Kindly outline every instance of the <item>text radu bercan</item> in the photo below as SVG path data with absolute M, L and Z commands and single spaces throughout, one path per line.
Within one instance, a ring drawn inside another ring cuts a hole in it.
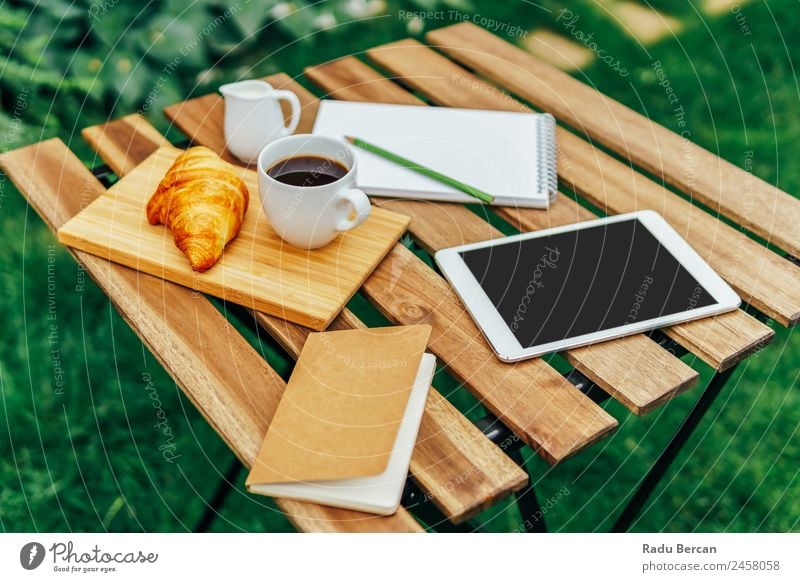
M 671 544 L 650 544 L 644 543 L 642 549 L 642 554 L 716 554 L 718 549 L 714 546 L 700 546 L 686 545 L 681 543 Z

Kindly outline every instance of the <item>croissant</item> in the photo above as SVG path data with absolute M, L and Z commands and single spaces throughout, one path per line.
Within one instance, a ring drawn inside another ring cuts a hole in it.
M 147 218 L 150 224 L 163 224 L 171 228 L 175 244 L 188 258 L 193 270 L 203 272 L 209 269 L 219 260 L 226 244 L 238 235 L 249 201 L 249 193 L 244 182 L 228 163 L 206 147 L 192 147 L 177 157 L 148 202 L 146 210 Z

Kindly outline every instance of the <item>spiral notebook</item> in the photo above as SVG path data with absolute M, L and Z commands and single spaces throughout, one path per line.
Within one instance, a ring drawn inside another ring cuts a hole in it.
M 414 106 L 323 100 L 312 133 L 334 137 L 355 136 L 494 196 L 496 205 L 545 208 L 555 196 L 557 187 L 555 121 L 550 114 Z M 466 203 L 475 203 L 476 199 L 458 190 L 370 153 L 357 148 L 358 186 L 369 195 Z

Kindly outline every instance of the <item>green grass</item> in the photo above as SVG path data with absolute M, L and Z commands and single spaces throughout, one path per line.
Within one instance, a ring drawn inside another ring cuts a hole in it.
M 232 455 L 100 292 L 88 279 L 83 290 L 76 290 L 82 272 L 3 176 L 0 185 L 0 222 L 5 241 L 0 259 L 0 308 L 2 312 L 0 363 L 0 528 L 4 531 L 184 531 L 193 527 L 232 459 Z M 794 164 L 800 128 L 795 116 L 798 92 L 793 65 L 800 50 L 800 14 L 789 0 L 746 4 L 741 9 L 754 33 L 745 37 L 729 12 L 702 21 L 689 4 L 657 3 L 685 23 L 680 36 L 645 48 L 623 35 L 604 13 L 587 0 L 569 6 L 608 54 L 618 55 L 633 73 L 623 79 L 599 62 L 577 75 L 599 89 L 674 129 L 673 110 L 649 65 L 659 59 L 688 116 L 692 139 L 742 167 L 752 159 L 752 172 L 791 193 L 800 190 L 800 166 Z M 800 443 L 797 432 L 800 421 L 800 337 L 775 324 L 776 340 L 740 367 L 676 461 L 633 529 L 637 531 L 800 531 Z M 700 393 L 699 386 L 642 419 L 612 401 L 605 406 L 621 423 L 616 434 L 553 469 L 531 454 L 528 463 L 541 502 L 553 501 L 546 517 L 553 531 L 606 531 L 624 503 Z M 368 25 L 351 24 L 335 33 L 322 33 L 263 58 L 275 46 L 255 47 L 222 61 L 215 85 L 251 67 L 253 76 L 284 70 L 296 76 L 302 67 L 406 36 L 406 23 L 392 18 Z M 58 134 L 91 163 L 94 157 L 76 135 L 82 126 L 137 109 L 135 104 L 101 102 L 101 106 L 74 110 L 76 96 L 43 118 L 53 94 L 32 84 L 28 107 L 15 126 L 14 104 L 21 91 L 10 86 L 0 76 L 1 119 L 7 149 Z M 271 500 L 243 493 L 241 474 L 212 531 L 292 531 Z M 475 11 L 527 27 L 546 26 L 558 32 L 561 26 L 529 4 L 475 1 Z M 490 531 L 513 531 L 520 524 L 515 505 L 511 500 L 486 511 L 473 522 Z M 482 407 L 447 375 L 439 373 L 434 384 L 473 419 L 481 415 Z M 284 375 L 290 368 L 275 346 L 247 334 Z M 373 325 L 382 321 L 362 298 L 355 299 L 351 307 Z M 168 441 L 160 429 L 151 394 L 155 394 L 174 437 Z M 59 349 L 64 393 L 55 390 L 52 348 Z M 180 78 L 181 93 L 208 92 L 211 88 Z M 701 386 L 712 371 L 690 356 L 685 359 L 702 372 Z M 165 460 L 160 447 L 170 444 L 178 458 L 172 463 Z M 163 118 L 151 113 L 152 122 L 165 129 Z M 85 48 L 84 56 L 103 55 L 98 49 Z M 55 301 L 55 320 L 48 318 L 52 297 Z M 274 43 L 291 42 L 284 30 Z M 57 340 L 51 345 L 52 323 L 57 325 Z M 47 57 L 46 36 L 40 45 Z

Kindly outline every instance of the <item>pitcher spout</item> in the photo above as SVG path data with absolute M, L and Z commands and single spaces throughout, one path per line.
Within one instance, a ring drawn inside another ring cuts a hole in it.
M 227 84 L 219 86 L 219 91 L 226 99 L 230 97 L 238 99 L 257 100 L 267 98 L 273 89 L 269 83 L 259 80 L 246 80 Z

